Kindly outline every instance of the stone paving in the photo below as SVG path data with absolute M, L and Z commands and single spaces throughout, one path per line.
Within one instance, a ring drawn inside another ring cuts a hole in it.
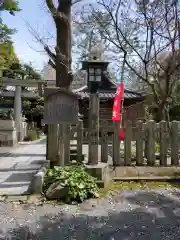
M 15 149 L 15 148 L 3 146 L 1 146 L 0 149 L 0 158 L 8 154 L 13 150 Z
M 159 189 L 157 190 L 136 190 L 119 192 L 116 196 L 98 200 L 92 200 L 85 202 L 79 206 L 75 205 L 66 205 L 46 204 L 40 205 L 27 203 L 22 205 L 15 202 L 11 203 L 7 202 L 0 202 L 0 239 L 15 240 L 102 240 L 176 240 L 180 239 L 180 209 L 179 190 L 171 194 L 171 189 Z
M 41 139 L 41 140 L 29 143 L 25 143 L 21 144 L 16 148 L 7 149 L 7 148 L 0 150 L 0 196 L 5 195 L 24 195 L 30 193 L 30 186 L 34 175 L 39 169 L 45 161 L 46 148 L 45 143 L 45 138 Z M 9 149 L 9 154 L 8 152 Z M 3 153 L 4 150 L 4 155 Z

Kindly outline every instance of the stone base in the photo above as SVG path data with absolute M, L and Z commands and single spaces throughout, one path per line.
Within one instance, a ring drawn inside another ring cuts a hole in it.
M 110 184 L 112 179 L 111 178 L 109 172 L 109 165 L 107 163 L 103 163 L 101 162 L 95 165 L 86 165 L 86 170 L 89 174 L 97 179 L 97 183 L 101 183 L 101 186 L 106 187 Z
M 47 168 L 49 168 L 50 164 L 50 161 L 46 160 L 44 164 L 35 175 L 31 184 L 31 193 L 34 194 L 41 194 L 43 193 L 43 189 L 44 175 Z
M 8 146 L 12 147 L 16 146 L 18 142 L 17 139 L 17 134 L 15 130 L 1 130 L 0 128 L 0 146 L 6 146 L 10 147 Z
M 135 180 L 139 179 L 140 180 L 153 180 L 157 179 L 157 180 L 175 177 L 179 177 L 180 175 L 180 167 L 172 166 L 162 167 L 164 166 L 152 166 L 154 167 L 146 166 L 134 166 L 136 167 L 124 166 L 115 167 L 111 166 L 113 167 L 109 167 L 109 170 L 111 178 L 116 181 L 125 181 L 129 180 L 129 181 L 134 179 Z

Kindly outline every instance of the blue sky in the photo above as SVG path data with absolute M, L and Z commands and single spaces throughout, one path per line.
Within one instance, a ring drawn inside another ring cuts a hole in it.
M 3 13 L 2 17 L 4 22 L 11 28 L 16 28 L 18 32 L 13 36 L 14 45 L 16 53 L 22 62 L 32 62 L 33 66 L 38 70 L 40 70 L 43 68 L 44 64 L 48 59 L 46 55 L 42 50 L 43 50 L 42 46 L 36 41 L 29 31 L 27 26 L 23 19 L 24 19 L 43 37 L 47 37 L 47 33 L 51 28 L 51 33 L 54 33 L 54 29 L 53 23 L 50 17 L 47 12 L 45 3 L 41 2 L 44 0 L 19 0 L 20 6 L 22 11 L 14 16 L 12 16 L 8 13 Z M 49 40 L 53 45 L 53 40 Z

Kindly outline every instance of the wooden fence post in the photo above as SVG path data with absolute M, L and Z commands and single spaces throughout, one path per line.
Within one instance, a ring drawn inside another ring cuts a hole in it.
M 136 135 L 136 163 L 138 166 L 142 166 L 143 164 L 143 149 L 144 137 L 144 133 L 143 122 L 140 120 L 139 120 L 136 125 L 137 130 Z
M 165 166 L 167 166 L 167 149 L 168 145 L 167 140 L 167 132 L 168 134 L 167 122 L 165 121 L 161 121 L 159 125 L 160 135 L 160 165 Z
M 131 164 L 131 155 L 132 157 L 131 149 L 132 133 L 132 122 L 130 121 L 128 121 L 126 125 L 125 132 L 124 148 L 124 165 L 126 166 L 130 166 Z
M 89 106 L 89 135 L 89 146 L 88 153 L 89 151 L 88 158 L 88 164 L 93 165 L 94 165 L 98 164 L 99 158 L 99 94 L 97 93 L 92 93 L 91 95 L 90 93 Z
M 171 125 L 171 165 L 173 165 L 178 166 L 179 164 L 179 122 L 175 121 L 173 121 Z
M 152 120 L 150 120 L 147 124 L 148 129 L 147 130 L 147 165 L 152 166 L 155 164 L 156 157 L 155 154 L 155 137 L 156 125 L 154 121 Z
M 77 160 L 80 162 L 84 161 L 83 160 L 83 151 L 82 153 L 83 147 L 83 121 L 81 120 L 79 120 L 77 127 Z
M 148 147 L 147 142 L 148 144 L 147 139 L 148 132 L 147 129 L 148 131 L 148 127 L 147 123 L 143 123 L 144 135 L 144 156 L 147 160 L 147 151 Z
M 58 139 L 58 151 L 57 158 L 58 166 L 64 166 L 65 162 L 64 157 L 64 138 L 63 129 L 64 131 L 63 126 L 63 124 L 59 124 Z
M 52 166 L 55 165 L 56 165 L 57 161 L 57 156 L 58 146 L 57 142 L 58 136 L 58 125 L 53 124 L 49 124 L 48 126 L 47 143 L 47 159 L 50 160 Z
M 101 132 L 101 162 L 103 162 L 107 163 L 108 161 L 108 142 L 107 127 L 108 125 L 106 121 L 104 121 L 102 125 Z
M 114 127 L 113 142 L 113 165 L 118 166 L 120 166 L 121 165 L 120 160 L 120 124 L 117 120 L 117 122 L 114 122 Z
M 69 164 L 70 162 L 70 125 L 68 124 L 64 124 L 63 127 L 63 132 L 64 136 L 63 139 L 64 155 L 64 161 L 65 165 Z

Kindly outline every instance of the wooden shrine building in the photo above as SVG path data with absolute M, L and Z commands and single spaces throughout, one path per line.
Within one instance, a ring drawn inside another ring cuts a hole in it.
M 112 110 L 114 101 L 114 97 L 116 92 L 117 87 L 117 83 L 113 81 L 110 77 L 107 72 L 103 73 L 102 80 L 101 84 L 99 88 L 100 104 L 100 112 L 99 116 L 100 122 L 100 126 L 102 120 L 107 120 L 109 125 L 113 124 L 112 123 Z M 127 120 L 131 120 L 134 124 L 135 123 L 137 119 L 144 119 L 145 113 L 144 106 L 142 102 L 143 101 L 145 100 L 145 96 L 132 90 L 126 89 L 126 87 L 124 92 L 123 123 L 124 127 Z M 88 128 L 88 120 L 89 102 L 90 92 L 87 85 L 86 85 L 73 91 L 79 95 L 79 113 L 83 116 L 84 128 Z

